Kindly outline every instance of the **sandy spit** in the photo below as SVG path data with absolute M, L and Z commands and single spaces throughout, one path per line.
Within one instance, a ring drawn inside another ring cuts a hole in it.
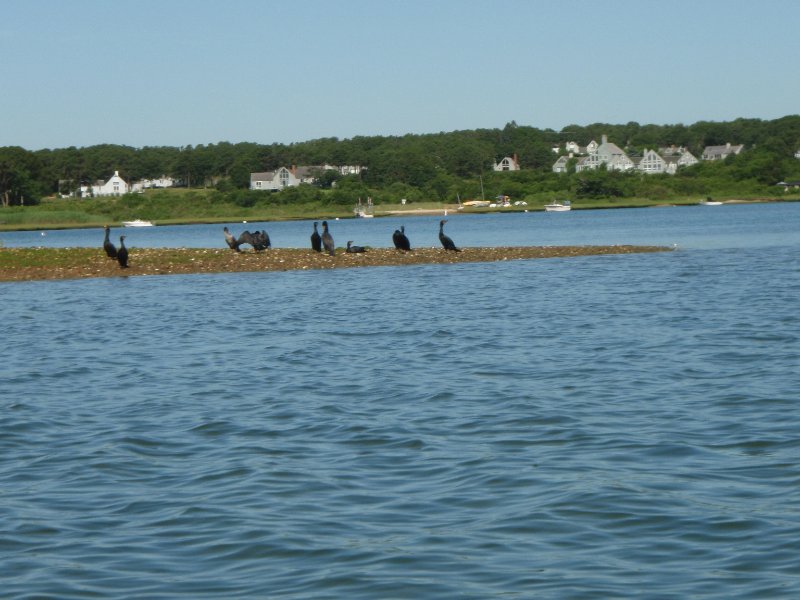
M 252 251 L 234 252 L 228 249 L 164 248 L 129 248 L 129 268 L 122 269 L 114 259 L 107 258 L 101 249 L 85 248 L 0 248 L 0 281 L 19 281 L 131 276 L 301 270 L 383 266 L 401 266 L 425 264 L 448 264 L 570 257 L 609 254 L 624 254 L 669 251 L 670 247 L 614 245 L 608 246 L 498 247 L 463 248 L 461 252 L 447 252 L 440 248 L 421 248 L 406 252 L 382 248 L 369 249 L 364 254 L 348 254 L 339 249 L 333 257 L 304 249 L 273 249 L 257 253 Z

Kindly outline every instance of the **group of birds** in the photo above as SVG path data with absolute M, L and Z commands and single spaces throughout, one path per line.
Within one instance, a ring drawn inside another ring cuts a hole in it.
M 331 256 L 335 256 L 335 244 L 327 221 L 322 221 L 322 233 L 320 234 L 318 228 L 319 222 L 313 222 L 313 231 L 310 237 L 311 247 L 315 252 L 325 252 Z M 255 233 L 262 235 L 266 240 L 266 246 L 259 248 L 250 241 L 243 241 L 243 237 L 252 235 L 245 231 L 237 240 L 224 226 L 223 230 L 228 246 L 237 251 L 242 243 L 251 243 L 256 250 L 270 248 L 269 238 L 265 231 Z M 393 232 L 392 238 L 395 248 L 402 251 L 411 251 L 410 239 L 405 235 L 405 226 L 401 227 Z M 446 251 L 461 252 L 451 238 L 445 234 L 443 228 L 447 220 L 441 220 L 439 226 L 439 240 Z M 345 253 L 362 253 L 367 251 L 366 247 L 354 245 L 352 240 L 346 242 Z
M 104 238 L 103 247 L 108 257 L 117 260 L 121 268 L 128 268 L 128 251 L 124 244 L 125 235 L 120 235 L 120 247 L 116 248 L 114 244 L 110 240 L 110 227 L 106 225 L 104 228 L 105 237 Z
M 251 245 L 256 252 L 271 248 L 271 243 L 268 233 L 263 230 L 252 233 L 246 230 L 236 239 L 226 226 L 223 231 L 227 245 L 236 252 L 241 252 L 240 247 L 245 244 Z M 318 230 L 318 222 L 313 222 L 313 231 L 310 238 L 312 249 L 317 252 L 324 251 L 331 256 L 335 256 L 335 244 L 327 222 L 322 220 L 322 234 Z M 125 235 L 120 235 L 120 245 L 118 249 L 110 240 L 110 227 L 105 225 L 103 247 L 108 257 L 116 259 L 121 268 L 128 268 L 128 251 L 124 244 Z M 405 227 L 401 226 L 398 230 L 393 231 L 392 238 L 395 248 L 402 251 L 411 251 L 410 239 L 405 235 Z M 441 220 L 439 226 L 439 240 L 446 251 L 460 252 L 451 238 L 445 234 L 443 228 L 447 220 Z M 355 245 L 351 239 L 346 246 L 345 253 L 363 253 L 367 251 L 365 247 Z

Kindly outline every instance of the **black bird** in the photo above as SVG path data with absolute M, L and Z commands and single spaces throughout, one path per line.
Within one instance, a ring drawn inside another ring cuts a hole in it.
M 347 243 L 346 252 L 349 253 L 362 253 L 367 252 L 365 248 L 361 246 L 352 246 L 352 241 L 348 241 Z
M 321 240 L 326 252 L 331 256 L 335 256 L 335 247 L 333 238 L 328 229 L 328 225 L 327 221 L 322 221 L 323 232 L 321 236 Z
M 321 252 L 322 248 L 322 243 L 320 235 L 317 230 L 318 223 L 314 221 L 313 226 L 314 230 L 311 236 L 311 246 L 313 250 L 317 252 Z
M 245 230 L 238 238 L 237 243 L 240 247 L 243 244 L 248 244 L 252 246 L 256 252 L 267 249 L 272 245 L 266 232 L 267 231 L 257 231 L 254 233 L 249 232 L 249 230 Z
M 408 238 L 404 232 L 404 226 L 401 226 L 399 230 L 395 230 L 392 237 L 395 248 L 399 250 L 410 251 L 410 242 Z
M 263 231 L 257 231 L 252 235 L 253 241 L 253 246 L 256 251 L 265 250 L 271 248 L 271 241 L 266 231 L 262 230 Z
M 445 250 L 445 251 L 450 250 L 458 252 L 461 250 L 456 247 L 452 239 L 448 236 L 444 234 L 443 229 L 444 224 L 448 221 L 442 219 L 440 222 L 439 234 L 439 238 Z
M 125 235 L 120 235 L 120 246 L 117 253 L 117 259 L 121 268 L 128 268 L 128 251 L 124 244 Z
M 227 245 L 233 250 L 240 253 L 239 244 L 235 237 L 230 233 L 227 227 L 223 227 L 223 230 Z
M 104 228 L 105 232 L 103 247 L 106 253 L 109 258 L 117 258 L 117 250 L 113 243 L 109 239 L 110 232 L 110 228 L 106 225 Z

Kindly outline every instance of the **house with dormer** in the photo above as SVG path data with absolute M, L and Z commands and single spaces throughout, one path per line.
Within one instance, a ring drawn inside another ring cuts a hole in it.
M 102 180 L 98 180 L 91 184 L 81 184 L 79 190 L 81 197 L 118 196 L 125 194 L 131 191 L 128 183 L 119 175 L 118 171 L 115 171 L 113 175 L 106 181 Z
M 711 161 L 718 160 L 723 160 L 729 156 L 734 155 L 738 155 L 743 149 L 743 145 L 733 145 L 729 143 L 724 144 L 726 145 L 708 146 L 703 150 L 702 159 Z
M 599 168 L 601 165 L 605 165 L 608 170 L 627 171 L 634 169 L 635 165 L 625 152 L 615 144 L 608 141 L 607 136 L 603 134 L 601 144 L 596 145 L 595 150 L 587 156 L 580 160 L 576 166 L 576 171 L 595 169 Z
M 316 179 L 315 175 L 318 171 L 319 167 L 316 168 L 303 166 L 299 167 L 293 165 L 291 168 L 281 167 L 275 171 L 251 173 L 250 180 L 250 190 L 279 191 L 288 187 L 296 187 L 303 183 L 313 183 Z

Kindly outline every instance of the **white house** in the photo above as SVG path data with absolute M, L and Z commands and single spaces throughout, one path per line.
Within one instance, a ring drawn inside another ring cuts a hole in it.
M 169 176 L 163 175 L 159 178 L 153 179 L 143 179 L 131 185 L 131 192 L 138 192 L 145 189 L 158 188 L 167 188 L 175 186 L 175 180 Z
M 521 170 L 517 158 L 516 153 L 513 157 L 505 157 L 499 162 L 494 164 L 493 171 L 516 171 Z
M 629 171 L 635 169 L 650 174 L 656 174 L 661 173 L 674 174 L 679 167 L 695 164 L 699 161 L 687 149 L 674 147 L 662 148 L 663 153 L 652 149 L 646 149 L 641 157 L 630 158 L 625 152 L 613 143 L 608 142 L 607 138 L 604 134 L 601 145 L 595 145 L 595 151 L 584 157 L 579 158 L 576 164 L 576 172 L 598 168 L 605 163 L 607 170 Z M 553 171 L 559 173 L 566 172 L 567 157 L 563 156 L 552 167 Z
M 653 149 L 645 149 L 645 150 L 641 158 L 638 162 L 637 168 L 644 173 L 653 174 L 659 174 L 667 172 L 668 165 L 667 161 L 663 158 Z
M 593 140 L 587 148 L 593 147 L 596 149 L 588 154 L 589 155 L 579 161 L 576 166 L 576 171 L 580 171 L 599 168 L 601 164 L 605 164 L 608 170 L 628 171 L 635 168 L 634 162 L 628 157 L 626 153 L 615 144 L 607 141 L 607 135 L 603 135 L 601 144 L 597 145 Z
M 340 165 L 338 166 L 325 163 L 319 167 L 315 167 L 323 170 L 333 170 L 338 171 L 340 175 L 344 176 L 353 175 L 359 175 L 362 170 L 366 170 L 366 167 L 359 165 Z
M 80 185 L 80 193 L 82 197 L 93 196 L 117 196 L 125 194 L 130 191 L 130 186 L 119 176 L 118 171 L 115 171 L 113 176 L 107 181 L 99 180 L 92 185 Z

